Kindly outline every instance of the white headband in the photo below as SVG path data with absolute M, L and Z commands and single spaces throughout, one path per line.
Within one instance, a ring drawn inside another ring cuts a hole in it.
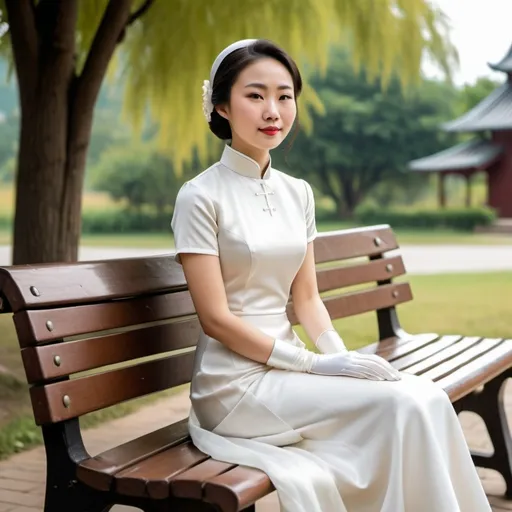
M 219 53 L 212 66 L 210 74 L 210 80 L 204 80 L 202 90 L 203 88 L 203 112 L 208 122 L 211 122 L 211 114 L 214 108 L 212 101 L 213 84 L 217 70 L 226 56 L 238 49 L 246 47 L 258 40 L 256 39 L 244 39 L 231 44 Z

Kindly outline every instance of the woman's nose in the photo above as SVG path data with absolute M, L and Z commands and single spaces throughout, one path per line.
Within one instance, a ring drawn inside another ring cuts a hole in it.
M 279 117 L 279 112 L 276 104 L 274 101 L 270 101 L 267 105 L 267 107 L 264 113 L 264 118 L 268 120 L 269 119 L 278 119 Z

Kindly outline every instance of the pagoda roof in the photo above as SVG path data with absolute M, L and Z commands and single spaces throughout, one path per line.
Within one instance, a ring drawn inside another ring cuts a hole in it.
M 501 130 L 512 129 L 512 83 L 508 81 L 495 90 L 472 109 L 460 117 L 442 125 L 443 129 L 447 131 L 465 132 L 489 130 Z
M 507 73 L 512 73 L 512 46 L 511 46 L 508 52 L 503 59 L 499 62 L 495 64 L 491 64 L 491 63 L 488 64 L 490 68 L 497 71 L 501 71 Z
M 415 171 L 429 172 L 472 169 L 485 167 L 494 162 L 502 153 L 504 149 L 500 145 L 487 140 L 473 139 L 473 140 L 462 143 L 429 156 L 411 161 L 408 166 L 410 170 Z

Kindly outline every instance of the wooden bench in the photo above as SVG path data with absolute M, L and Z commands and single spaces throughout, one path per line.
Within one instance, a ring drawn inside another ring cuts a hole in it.
M 255 511 L 254 502 L 274 490 L 267 476 L 259 471 L 213 460 L 192 446 L 184 420 L 92 457 L 84 449 L 78 418 L 83 415 L 127 400 L 190 382 L 199 326 L 181 267 L 168 257 L 142 258 L 68 264 L 15 266 L 0 269 L 0 312 L 12 312 L 30 391 L 36 423 L 42 427 L 47 456 L 46 512 L 61 510 L 80 512 L 109 510 L 112 504 L 126 504 L 148 511 Z M 395 306 L 413 299 L 408 282 L 392 280 L 406 272 L 400 255 L 384 255 L 398 246 L 390 226 L 375 226 L 369 228 L 323 233 L 314 241 L 318 267 L 318 284 L 321 292 L 337 290 L 324 299 L 333 320 L 376 310 L 380 341 L 361 350 L 380 353 L 402 371 L 429 376 L 448 393 L 457 411 L 468 410 L 478 413 L 486 422 L 495 451 L 493 455 L 474 454 L 475 465 L 497 469 L 505 478 L 508 496 L 512 496 L 511 445 L 503 407 L 503 385 L 512 365 L 512 340 L 430 334 L 409 335 L 400 327 Z M 345 294 L 339 289 L 363 283 L 370 285 Z M 296 320 L 291 303 L 287 312 L 293 324 Z

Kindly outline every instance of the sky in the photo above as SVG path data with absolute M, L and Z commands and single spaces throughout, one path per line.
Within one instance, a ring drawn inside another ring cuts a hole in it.
M 494 72 L 488 67 L 487 62 L 497 63 L 505 56 L 512 44 L 512 0 L 432 0 L 450 17 L 452 29 L 451 40 L 459 51 L 460 67 L 454 74 L 454 79 L 457 84 L 472 83 L 480 76 L 490 76 L 502 82 L 504 74 Z M 424 71 L 430 76 L 436 75 L 427 64 Z

